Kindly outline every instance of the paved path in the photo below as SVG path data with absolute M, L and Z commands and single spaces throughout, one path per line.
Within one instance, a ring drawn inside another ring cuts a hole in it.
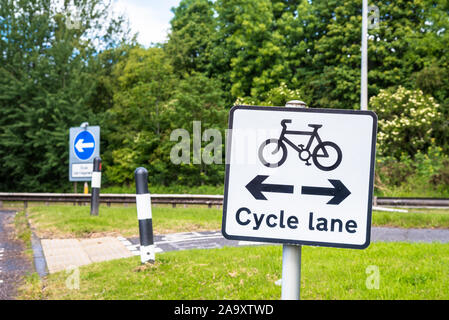
M 14 239 L 13 229 L 10 225 L 13 221 L 15 213 L 12 211 L 0 210 L 0 300 L 7 300 L 14 299 L 16 294 L 18 285 L 20 285 L 20 279 L 28 272 L 32 270 L 32 265 L 24 255 L 24 248 L 20 241 Z
M 115 237 L 101 237 L 103 238 L 80 239 L 42 239 L 41 243 L 49 273 L 52 273 L 69 269 L 89 264 L 95 262 L 101 262 L 120 258 L 124 258 L 133 256 L 133 253 L 129 250 Z

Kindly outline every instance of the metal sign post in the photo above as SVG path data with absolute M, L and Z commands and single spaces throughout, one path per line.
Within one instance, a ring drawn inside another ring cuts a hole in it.
M 283 247 L 282 272 L 282 283 L 281 300 L 299 300 L 300 298 L 301 269 L 301 255 L 302 245 L 294 245 L 284 244 Z
M 367 80 L 368 72 L 368 50 L 367 52 L 368 45 L 368 0 L 363 0 L 362 7 L 362 25 L 361 48 L 361 102 L 360 110 L 368 110 L 368 78 Z
M 302 249 L 301 245 L 284 244 L 283 247 L 282 272 L 282 283 L 281 300 L 300 300 L 301 269 L 301 253 Z M 285 107 L 291 107 L 306 108 L 307 106 L 304 102 L 297 100 L 293 100 L 286 103 Z

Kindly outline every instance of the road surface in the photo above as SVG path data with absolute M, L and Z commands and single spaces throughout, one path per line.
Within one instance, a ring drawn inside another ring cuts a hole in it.
M 0 210 L 0 300 L 10 300 L 14 299 L 17 293 L 17 290 L 20 285 L 22 277 L 33 269 L 32 263 L 25 257 L 24 252 L 25 248 L 21 242 L 15 239 L 13 226 L 12 226 L 15 213 L 14 211 Z

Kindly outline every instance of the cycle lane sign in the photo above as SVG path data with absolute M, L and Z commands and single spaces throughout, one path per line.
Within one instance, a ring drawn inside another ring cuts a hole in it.
M 226 157 L 226 167 L 222 230 L 223 235 L 228 239 L 266 242 L 299 244 L 349 248 L 366 248 L 370 243 L 372 201 L 377 125 L 377 115 L 370 111 L 241 106 L 235 106 L 230 110 Z

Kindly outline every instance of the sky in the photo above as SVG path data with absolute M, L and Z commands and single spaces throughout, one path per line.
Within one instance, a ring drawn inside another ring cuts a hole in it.
M 170 21 L 173 17 L 173 14 L 170 9 L 179 5 L 180 0 L 113 0 L 114 10 L 118 13 L 124 13 L 129 19 L 130 26 L 133 33 L 139 32 L 139 34 L 137 39 L 139 43 L 147 47 L 154 43 L 167 41 L 167 36 L 170 26 Z

